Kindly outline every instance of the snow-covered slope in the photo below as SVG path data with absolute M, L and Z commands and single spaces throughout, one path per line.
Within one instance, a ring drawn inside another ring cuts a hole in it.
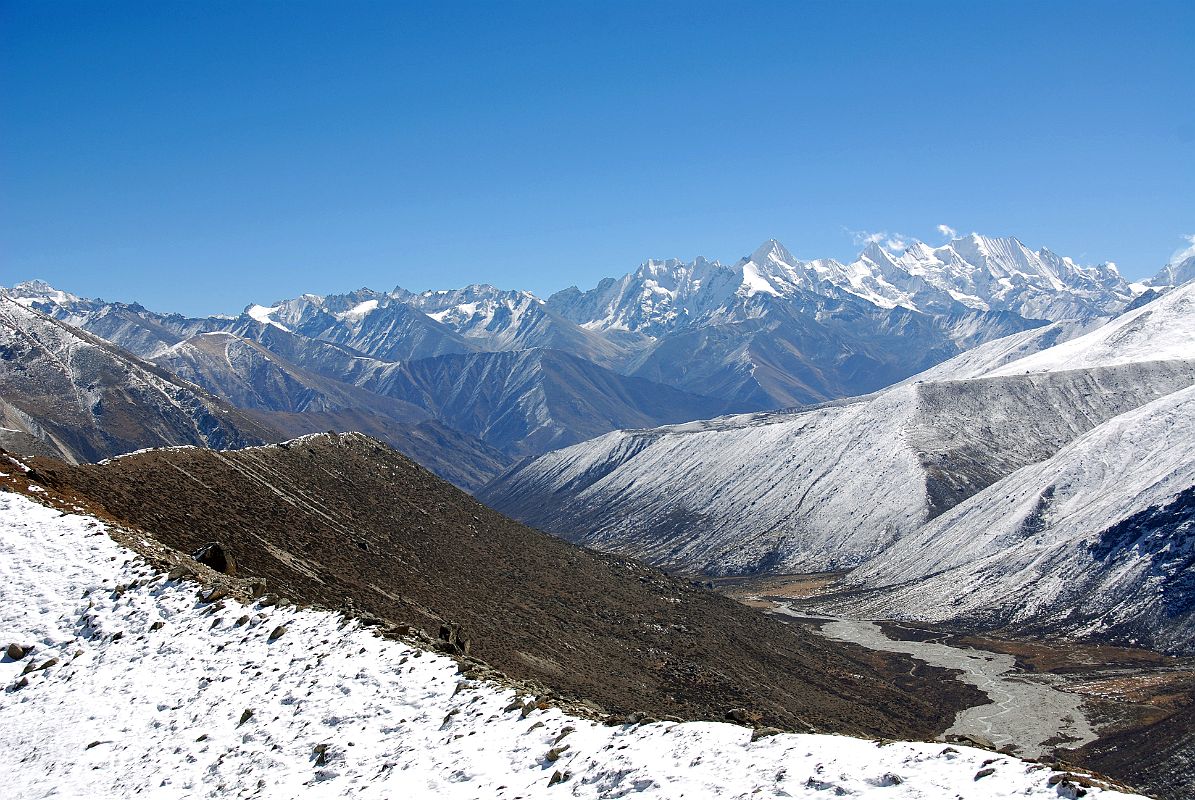
M 850 575 L 849 584 L 876 591 L 869 598 L 837 604 L 854 612 L 928 620 L 961 619 L 991 627 L 1007 625 L 1107 636 L 1137 645 L 1190 652 L 1195 644 L 1195 386 L 1168 395 L 1103 423 L 1044 461 L 1023 468 L 959 504 Z
M 1061 785 L 1046 767 L 967 747 L 869 741 L 836 736 L 778 734 L 753 741 L 750 730 L 724 723 L 661 723 L 607 727 L 551 709 L 524 712 L 509 688 L 464 679 L 455 661 L 371 635 L 336 613 L 224 601 L 208 605 L 198 602 L 192 585 L 168 580 L 111 540 L 96 520 L 52 511 L 10 493 L 0 493 L 0 639 L 33 646 L 24 660 L 0 660 L 0 747 L 6 755 L 5 790 L 20 797 L 389 797 L 432 798 L 769 796 L 949 799 L 1059 796 Z M 1087 796 L 1112 800 L 1131 795 L 1093 788 Z
M 619 431 L 521 464 L 485 488 L 479 495 L 485 502 L 532 525 L 590 545 L 626 553 L 671 566 L 720 573 L 839 570 L 865 562 L 942 511 L 1020 467 L 1047 458 L 1078 435 L 1115 416 L 1195 382 L 1194 360 L 963 381 L 911 382 L 870 397 L 834 403 L 813 410 L 741 416 L 648 430 Z
M 530 523 L 600 547 L 628 552 L 665 564 L 715 572 L 846 568 L 865 562 L 930 519 L 1019 468 L 1048 458 L 1076 437 L 1121 414 L 1195 383 L 1195 349 L 1187 346 L 1195 320 L 1189 289 L 1183 288 L 1124 315 L 1091 333 L 1047 347 L 1084 329 L 1082 325 L 1061 324 L 992 343 L 883 393 L 812 410 L 733 418 L 645 431 L 617 432 L 522 464 L 487 487 L 481 496 L 492 505 Z M 1039 354 L 1010 360 L 1043 347 Z
M 1125 313 L 1103 326 L 1085 335 L 1006 365 L 994 371 L 993 375 L 1074 369 L 1149 361 L 1195 358 L 1195 283 L 1188 283 L 1149 303 Z
M 1088 333 L 1102 326 L 1108 320 L 1101 318 L 1080 320 L 1065 320 L 996 339 L 975 346 L 944 362 L 910 378 L 906 382 L 949 380 L 962 380 L 981 377 L 992 373 L 1003 366 Z

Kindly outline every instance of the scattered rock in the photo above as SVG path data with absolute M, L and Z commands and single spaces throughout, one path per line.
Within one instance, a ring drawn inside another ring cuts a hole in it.
M 288 629 L 285 625 L 279 625 L 272 630 L 268 637 L 268 641 L 271 642 L 275 641 L 286 633 Z
M 461 634 L 461 625 L 454 623 L 441 624 L 439 631 L 440 649 L 450 653 L 468 654 L 471 647 L 471 640 Z
M 726 712 L 726 718 L 735 722 L 746 725 L 753 725 L 759 722 L 761 718 L 760 714 L 740 708 L 736 708 Z
M 206 593 L 200 593 L 200 602 L 205 603 L 212 603 L 222 599 L 228 595 L 228 590 L 224 587 L 214 587 Z
M 238 727 L 248 721 L 252 717 L 254 713 L 253 709 L 245 709 L 242 714 L 237 724 Z
M 331 747 L 330 743 L 322 743 L 316 745 L 314 749 L 315 762 L 315 766 L 320 767 L 326 766 L 329 759 L 328 753 Z
M 43 671 L 58 664 L 60 660 L 56 657 L 54 657 L 36 666 L 34 662 L 30 662 L 23 671 L 22 674 L 23 675 L 36 671 Z
M 550 787 L 568 780 L 571 776 L 571 772 L 556 770 L 550 778 L 548 786 Z
M 974 780 L 977 781 L 983 778 L 991 775 L 995 773 L 995 769 L 991 767 L 987 767 L 978 771 L 974 777 Z
M 157 631 L 163 628 L 165 625 L 164 621 L 158 620 L 151 624 L 149 631 Z
M 947 741 L 957 742 L 984 749 L 993 750 L 997 749 L 994 743 L 982 737 L 966 734 L 961 735 L 950 735 L 946 737 Z
M 16 643 L 10 643 L 6 650 L 6 655 L 13 661 L 17 661 L 24 658 L 28 651 L 26 648 Z
M 231 554 L 218 542 L 211 542 L 201 547 L 193 554 L 193 558 L 198 562 L 218 572 L 229 575 L 236 575 L 235 561 Z
M 569 745 L 565 744 L 565 745 L 553 747 L 546 753 L 545 757 L 548 762 L 556 762 L 563 753 L 569 749 Z
M 167 574 L 167 579 L 174 581 L 187 577 L 192 577 L 195 573 L 189 568 L 181 565 L 173 567 Z
M 553 745 L 557 744 L 570 734 L 576 730 L 573 726 L 565 726 L 558 735 L 553 741 Z
M 760 739 L 773 736 L 782 733 L 783 731 L 777 728 L 764 726 L 753 730 L 751 736 L 751 742 L 757 741 Z
M 1084 776 L 1067 772 L 1053 775 L 1047 781 L 1047 786 L 1055 788 L 1061 797 L 1070 798 L 1081 798 L 1087 796 L 1087 788 L 1111 788 Z

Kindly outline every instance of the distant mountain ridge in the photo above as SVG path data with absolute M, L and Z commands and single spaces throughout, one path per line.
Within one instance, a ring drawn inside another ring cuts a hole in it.
M 175 372 L 262 418 L 296 436 L 316 424 L 353 424 L 385 439 L 469 488 L 476 488 L 509 463 L 614 430 L 818 403 L 879 390 L 983 343 L 1061 320 L 1102 320 L 1130 305 L 1135 291 L 1163 292 L 1165 285 L 1129 287 L 1112 265 L 1081 266 L 1046 249 L 1033 251 L 1011 237 L 991 238 L 973 234 L 936 247 L 916 242 L 901 250 L 871 244 L 849 265 L 828 259 L 801 261 L 773 239 L 729 267 L 707 259 L 650 261 L 620 278 L 607 278 L 588 291 L 571 288 L 543 300 L 528 292 L 481 285 L 427 292 L 361 290 L 324 296 L 308 294 L 266 305 L 249 304 L 239 316 L 188 317 L 151 311 L 140 305 L 88 300 L 34 280 L 3 291 L 11 300 L 102 338 Z M 446 473 L 452 460 L 432 453 L 432 442 L 473 443 L 462 457 L 464 471 Z M 413 426 L 440 426 L 412 442 Z
M 882 308 L 902 307 L 915 311 L 954 313 L 965 311 L 1010 311 L 1027 318 L 1053 320 L 1113 313 L 1131 300 L 1132 291 L 1113 264 L 1083 267 L 1044 248 L 1033 252 L 1014 237 L 994 238 L 971 234 L 935 248 L 916 241 L 900 252 L 873 242 L 849 265 L 830 259 L 800 261 L 775 240 L 770 240 L 731 267 L 701 258 L 687 264 L 678 261 L 648 262 L 619 280 L 607 279 L 586 293 L 574 287 L 552 295 L 547 302 L 580 325 L 601 330 L 617 329 L 646 332 L 652 335 L 704 318 L 720 309 L 732 296 L 751 297 L 760 293 L 787 299 L 806 293 L 834 296 L 852 295 Z

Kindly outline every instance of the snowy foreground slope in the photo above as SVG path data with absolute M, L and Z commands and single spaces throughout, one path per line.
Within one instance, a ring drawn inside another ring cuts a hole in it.
M 170 581 L 112 540 L 94 518 L 59 513 L 14 494 L 0 491 L 0 639 L 33 647 L 21 661 L 0 660 L 0 768 L 8 795 L 24 797 L 376 797 L 497 798 L 568 797 L 740 797 L 983 798 L 1075 796 L 1048 768 L 977 749 L 922 743 L 878 744 L 848 737 L 779 734 L 753 741 L 749 729 L 723 723 L 660 723 L 608 727 L 549 708 L 524 714 L 512 690 L 462 679 L 454 660 L 376 637 L 338 614 L 285 607 L 244 606 L 230 599 L 208 605 L 198 602 L 194 584 Z M 1131 795 L 1091 788 L 1088 797 L 1123 798 Z

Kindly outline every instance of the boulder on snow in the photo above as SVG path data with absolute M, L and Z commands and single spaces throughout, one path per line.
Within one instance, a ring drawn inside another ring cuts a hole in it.
M 751 736 L 751 742 L 754 742 L 760 739 L 776 735 L 784 732 L 778 728 L 765 726 L 753 730 Z
M 6 650 L 6 655 L 13 661 L 17 661 L 23 659 L 27 653 L 28 649 L 16 643 L 10 643 Z

